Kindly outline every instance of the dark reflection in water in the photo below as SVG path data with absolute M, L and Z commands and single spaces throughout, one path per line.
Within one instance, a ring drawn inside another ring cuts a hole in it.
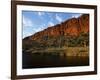
M 23 53 L 22 56 L 22 68 L 26 69 L 27 68 L 40 68 L 55 67 L 61 67 L 76 66 L 84 66 L 89 65 L 89 57 L 87 56 L 68 56 L 62 55 L 64 56 L 59 55 L 59 53 L 53 53 L 49 52 L 51 53 L 42 53 L 44 54 L 38 53 Z

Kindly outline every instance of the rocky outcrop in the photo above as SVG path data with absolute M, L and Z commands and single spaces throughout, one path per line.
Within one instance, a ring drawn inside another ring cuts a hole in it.
M 83 14 L 85 15 L 82 15 L 78 18 L 73 18 L 65 21 L 60 24 L 58 24 L 54 26 L 48 27 L 48 28 L 43 30 L 43 31 L 38 32 L 28 37 L 24 38 L 22 42 L 23 44 L 22 43 L 23 47 L 23 51 L 28 51 L 32 52 L 31 51 L 44 49 L 50 47 L 48 48 L 57 47 L 55 48 L 59 47 L 70 46 L 72 47 L 75 46 L 73 47 L 77 46 L 75 47 L 79 46 L 77 47 L 89 46 L 89 15 L 87 14 Z
M 83 14 L 85 15 L 82 15 L 78 18 L 72 18 L 63 22 L 60 24 L 58 24 L 54 26 L 49 27 L 46 29 L 45 29 L 42 31 L 36 33 L 30 37 L 32 40 L 37 40 L 45 36 L 57 37 L 58 36 L 77 36 L 81 33 L 88 33 L 89 31 L 89 15 L 87 14 Z

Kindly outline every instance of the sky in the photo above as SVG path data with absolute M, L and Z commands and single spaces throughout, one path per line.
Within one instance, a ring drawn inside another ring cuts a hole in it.
M 37 11 L 22 11 L 22 22 L 23 32 L 22 30 L 23 34 L 22 33 L 23 37 L 24 38 L 31 35 L 35 34 L 35 33 L 47 28 L 48 27 L 53 26 L 57 24 L 61 24 L 60 23 L 65 21 L 66 20 L 70 19 L 71 18 L 77 18 L 83 14 L 77 13 L 69 13 L 65 12 L 67 13 L 63 12 L 51 12 Z

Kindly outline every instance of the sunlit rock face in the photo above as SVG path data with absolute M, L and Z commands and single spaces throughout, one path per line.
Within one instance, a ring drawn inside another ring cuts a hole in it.
M 88 33 L 89 31 L 89 15 L 88 14 L 84 14 L 84 15 L 79 16 L 81 17 L 76 18 L 72 18 L 61 23 L 54 26 L 51 26 L 46 29 L 45 29 L 42 31 L 38 32 L 31 36 L 32 41 L 33 40 L 37 40 L 45 36 L 51 36 L 55 37 L 64 35 L 65 36 L 69 36 L 67 35 L 73 36 L 77 36 L 81 33 Z
M 41 46 L 39 47 L 47 46 L 45 47 L 50 46 L 58 46 L 60 43 L 63 47 L 67 41 L 69 38 L 69 40 L 73 39 L 73 42 L 76 37 L 79 42 L 78 38 L 79 39 L 82 39 L 83 36 L 80 35 L 85 33 L 86 35 L 84 39 L 85 41 L 85 38 L 87 42 L 88 41 L 89 27 L 89 16 L 88 14 L 84 14 L 82 15 L 80 17 L 76 18 L 72 18 L 63 22 L 62 22 L 59 24 L 52 26 L 49 27 L 45 29 L 30 36 L 23 39 L 23 46 L 25 46 L 29 48 L 29 47 L 33 47 L 32 48 L 37 46 L 37 47 Z M 80 42 L 79 44 L 81 44 Z

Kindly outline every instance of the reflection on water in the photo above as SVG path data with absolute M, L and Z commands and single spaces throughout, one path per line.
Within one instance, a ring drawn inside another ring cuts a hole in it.
M 84 66 L 89 65 L 89 56 L 66 56 L 65 54 L 61 53 L 61 54 L 57 52 L 47 52 L 49 53 L 46 52 L 44 53 L 23 53 L 22 56 L 23 57 L 22 60 L 22 67 L 25 68 L 39 68 L 54 67 L 61 67 L 76 66 Z

